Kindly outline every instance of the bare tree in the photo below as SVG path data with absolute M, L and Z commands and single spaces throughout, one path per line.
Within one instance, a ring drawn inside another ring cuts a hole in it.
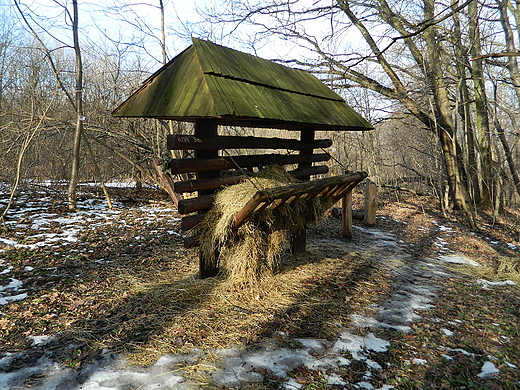
M 85 119 L 83 111 L 83 66 L 79 38 L 79 22 L 78 5 L 77 0 L 73 0 L 73 13 L 71 16 L 67 8 L 67 13 L 71 19 L 72 23 L 73 45 L 75 56 L 75 68 L 76 84 L 74 106 L 76 113 L 76 126 L 74 138 L 73 157 L 71 175 L 68 190 L 68 205 L 69 209 L 76 209 L 76 190 L 79 179 L 80 159 L 81 157 L 80 152 L 83 129 L 83 123 Z
M 360 87 L 371 90 L 403 107 L 436 136 L 442 153 L 444 169 L 452 206 L 463 211 L 470 226 L 474 226 L 473 205 L 496 208 L 499 197 L 496 165 L 490 117 L 491 105 L 486 88 L 489 77 L 482 61 L 474 61 L 486 55 L 488 48 L 498 44 L 496 33 L 500 28 L 495 10 L 473 0 L 457 1 L 448 4 L 435 0 L 399 1 L 373 0 L 365 2 L 353 2 L 345 0 L 307 2 L 271 1 L 254 4 L 236 0 L 225 2 L 228 10 L 210 13 L 208 23 L 227 23 L 229 34 L 236 34 L 244 25 L 256 43 L 277 38 L 294 43 L 301 53 L 291 63 L 305 67 L 331 83 L 333 87 L 347 90 Z M 519 17 L 518 7 L 505 0 L 515 17 Z M 360 36 L 363 40 L 347 41 L 351 36 Z M 481 33 L 484 27 L 489 32 L 484 38 Z M 474 175 L 478 166 L 482 176 Z

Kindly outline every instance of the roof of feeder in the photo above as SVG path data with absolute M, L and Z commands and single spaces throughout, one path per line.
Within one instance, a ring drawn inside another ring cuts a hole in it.
M 345 103 L 343 99 L 308 72 L 283 66 L 270 61 L 199 39 L 192 38 L 193 44 L 161 68 L 144 82 L 141 88 L 134 93 L 113 112 L 114 117 L 147 117 L 188 121 L 205 118 L 216 119 L 218 124 L 289 129 L 299 130 L 304 128 L 342 130 L 369 130 L 373 128 L 369 123 Z

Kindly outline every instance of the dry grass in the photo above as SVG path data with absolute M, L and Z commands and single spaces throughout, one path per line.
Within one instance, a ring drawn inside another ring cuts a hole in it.
M 213 208 L 207 214 L 200 228 L 201 233 L 200 242 L 201 252 L 208 263 L 218 265 L 226 281 L 226 290 L 233 290 L 239 293 L 255 296 L 255 290 L 276 289 L 272 276 L 277 266 L 280 255 L 284 249 L 287 234 L 299 231 L 307 225 L 322 218 L 324 211 L 331 205 L 327 198 L 314 198 L 312 202 L 297 201 L 290 205 L 284 203 L 275 209 L 268 207 L 256 213 L 235 232 L 231 231 L 235 216 L 258 191 L 298 182 L 280 166 L 270 166 L 263 170 L 256 176 L 242 183 L 228 187 L 217 194 Z
M 225 348 L 236 344 L 253 345 L 278 331 L 287 331 L 294 337 L 336 338 L 342 326 L 349 326 L 351 313 L 370 315 L 370 307 L 391 291 L 391 278 L 373 260 L 374 253 L 361 251 L 353 252 L 348 243 L 340 241 L 341 227 L 338 221 L 328 220 L 310 230 L 308 253 L 297 256 L 280 255 L 280 262 L 268 283 L 247 291 L 229 283 L 224 276 L 202 280 L 197 278 L 198 263 L 197 250 L 184 250 L 180 239 L 166 230 L 178 231 L 178 221 L 172 220 L 146 225 L 139 222 L 142 217 L 137 209 L 130 209 L 119 217 L 126 223 L 105 225 L 85 233 L 78 242 L 59 249 L 45 248 L 30 252 L 16 247 L 1 254 L 13 268 L 8 276 L 22 280 L 29 294 L 28 299 L 3 306 L 0 321 L 1 352 L 28 349 L 28 335 L 57 335 L 55 346 L 45 352 L 60 357 L 62 362 L 76 368 L 94 359 L 103 348 L 125 353 L 137 364 L 148 365 L 165 353 L 180 354 L 199 348 L 206 352 L 205 358 L 183 367 L 201 385 L 207 382 L 207 371 L 216 357 L 211 354 L 212 348 Z M 422 388 L 427 374 L 437 388 L 447 388 L 444 381 L 456 378 L 458 371 L 448 372 L 444 362 L 413 370 L 403 362 L 440 351 L 439 346 L 458 348 L 462 345 L 476 346 L 510 362 L 519 362 L 518 286 L 507 286 L 494 290 L 483 290 L 473 276 L 446 280 L 436 307 L 424 315 L 425 320 L 414 325 L 414 332 L 411 336 L 392 335 L 391 368 L 383 373 L 388 377 L 408 381 L 396 383 L 398 388 Z M 485 266 L 475 268 L 490 280 L 514 279 L 512 273 L 518 271 L 518 254 L 505 245 L 492 245 L 489 240 L 469 232 L 455 221 L 443 219 L 431 199 L 410 198 L 381 204 L 379 214 L 389 218 L 378 220 L 378 229 L 393 233 L 408 244 L 412 257 L 422 258 L 435 255 L 435 241 L 440 234 L 431 221 L 435 220 L 451 228 L 450 249 L 467 255 Z M 489 228 L 485 233 L 502 243 L 518 243 L 518 226 L 504 221 Z M 460 337 L 446 339 L 441 330 L 458 317 L 465 322 L 459 326 Z M 482 364 L 473 363 L 472 369 L 478 373 Z M 513 380 L 515 371 L 505 371 Z M 27 265 L 35 268 L 30 272 L 24 270 Z M 493 269 L 493 256 L 498 266 Z

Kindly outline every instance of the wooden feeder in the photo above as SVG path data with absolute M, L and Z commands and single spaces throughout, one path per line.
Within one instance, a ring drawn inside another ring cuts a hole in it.
M 198 224 L 212 205 L 214 192 L 222 187 L 238 183 L 247 179 L 242 169 L 259 168 L 270 164 L 289 165 L 297 164 L 297 168 L 290 172 L 296 178 L 310 182 L 272 189 L 268 193 L 259 191 L 236 217 L 235 228 L 263 208 L 298 199 L 308 200 L 324 194 L 340 199 L 348 195 L 355 186 L 368 175 L 364 172 L 350 172 L 345 175 L 324 179 L 309 181 L 311 176 L 328 172 L 328 166 L 312 164 L 327 161 L 332 157 L 322 149 L 332 146 L 331 139 L 315 139 L 315 130 L 362 131 L 374 129 L 369 123 L 345 103 L 343 99 L 308 72 L 287 67 L 206 41 L 192 38 L 193 44 L 147 79 L 142 86 L 113 112 L 114 117 L 145 117 L 192 122 L 196 125 L 194 135 L 169 135 L 167 141 L 168 150 L 193 150 L 196 158 L 171 160 L 170 174 L 195 174 L 196 179 L 173 182 L 173 190 L 178 194 L 198 191 L 198 197 L 179 200 L 174 196 L 179 212 L 184 215 L 180 226 L 186 232 Z M 291 139 L 218 135 L 218 125 L 283 129 L 300 132 L 300 140 Z M 299 154 L 261 154 L 236 156 L 226 155 L 219 156 L 219 151 L 229 149 L 279 149 L 296 150 Z M 293 236 L 293 253 L 305 251 L 305 229 Z M 219 271 L 200 258 L 200 277 L 213 276 Z M 185 241 L 186 246 L 196 245 L 197 237 L 188 237 Z M 226 170 L 237 170 L 235 176 L 223 176 Z M 315 153 L 314 148 L 323 151 Z

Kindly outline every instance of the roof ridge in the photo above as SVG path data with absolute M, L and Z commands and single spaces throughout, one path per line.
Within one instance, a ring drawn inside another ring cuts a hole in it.
M 243 82 L 253 85 L 267 87 L 271 89 L 298 94 L 300 95 L 307 96 L 333 101 L 337 101 L 344 102 L 344 100 L 338 94 L 338 98 L 334 99 L 333 98 L 315 94 L 302 92 L 286 88 L 278 87 L 274 85 L 259 82 L 244 78 L 235 77 L 231 75 L 227 75 L 222 73 L 212 72 L 202 72 L 205 74 L 220 77 L 227 79 Z

